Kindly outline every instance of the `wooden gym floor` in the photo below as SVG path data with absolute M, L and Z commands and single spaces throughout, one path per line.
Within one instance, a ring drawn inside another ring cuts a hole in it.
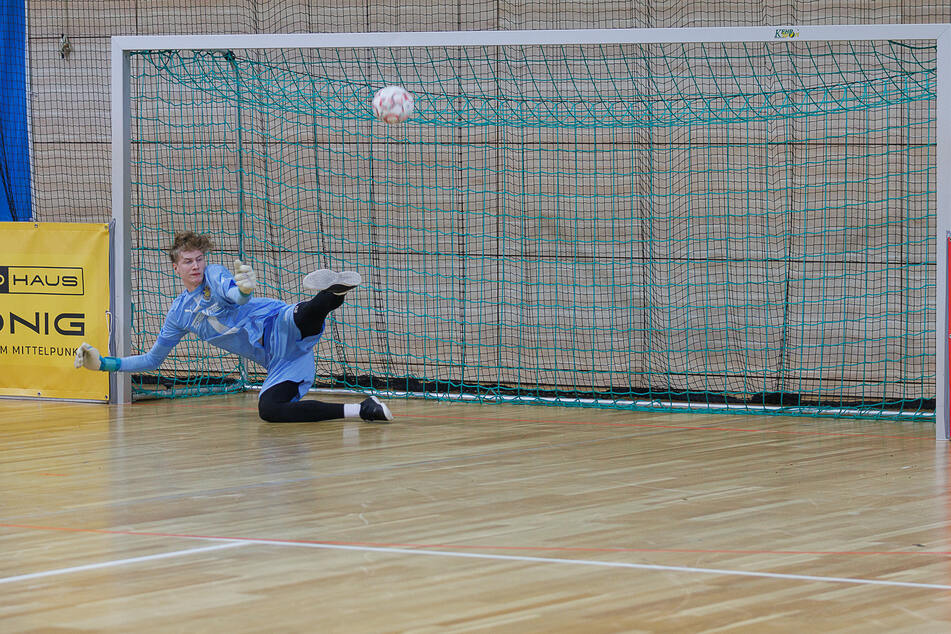
M 316 424 L 266 425 L 256 416 L 256 394 L 115 406 L 0 400 L 0 631 L 5 632 L 936 632 L 951 632 L 951 506 L 947 443 L 935 443 L 933 424 L 722 415 L 635 413 L 567 408 L 389 401 L 398 420 L 388 426 L 346 420 Z

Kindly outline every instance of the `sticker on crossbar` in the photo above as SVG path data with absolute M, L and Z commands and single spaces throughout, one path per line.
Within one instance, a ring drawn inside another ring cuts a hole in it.
M 775 34 L 775 39 L 791 39 L 796 38 L 800 35 L 798 29 L 786 28 L 784 29 L 776 29 Z

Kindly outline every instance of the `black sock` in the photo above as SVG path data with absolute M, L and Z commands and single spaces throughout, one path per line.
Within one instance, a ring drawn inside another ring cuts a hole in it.
M 325 289 L 310 300 L 298 304 L 294 313 L 294 321 L 304 338 L 318 334 L 322 331 L 326 317 L 331 311 L 339 307 L 344 302 L 345 296 L 332 293 Z

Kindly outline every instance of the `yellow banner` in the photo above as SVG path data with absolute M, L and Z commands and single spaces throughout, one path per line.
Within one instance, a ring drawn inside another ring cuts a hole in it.
M 103 355 L 109 355 L 108 313 L 110 301 L 109 266 L 109 229 L 103 224 L 0 222 L 0 395 L 107 401 L 109 396 L 108 373 L 73 368 L 73 359 L 76 348 L 84 341 L 98 348 Z

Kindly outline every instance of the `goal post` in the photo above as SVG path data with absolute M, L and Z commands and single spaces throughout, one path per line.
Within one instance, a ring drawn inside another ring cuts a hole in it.
M 936 419 L 936 439 L 944 441 L 951 440 L 951 404 L 949 400 L 951 377 L 949 346 L 951 339 L 951 321 L 948 309 L 950 275 L 948 252 L 941 243 L 951 236 L 951 179 L 944 177 L 951 174 L 951 118 L 945 114 L 951 107 L 951 24 L 945 24 L 935 37 L 937 54 L 936 74 L 937 78 L 936 100 L 937 104 L 936 139 L 937 174 L 936 193 L 936 309 L 935 313 Z
M 115 355 L 147 350 L 176 289 L 161 255 L 172 232 L 189 228 L 211 233 L 224 263 L 243 253 L 262 275 L 262 292 L 291 302 L 304 298 L 298 278 L 311 267 L 358 268 L 368 281 L 331 322 L 318 349 L 318 386 L 452 399 L 504 400 L 637 409 L 662 408 L 936 420 L 936 438 L 948 440 L 947 236 L 951 235 L 951 124 L 951 24 L 906 25 L 269 35 L 113 36 L 112 89 Z M 212 393 L 261 384 L 260 370 L 197 344 L 183 345 L 155 377 L 136 377 L 136 391 L 172 394 Z M 368 97 L 386 84 L 401 84 L 416 96 L 417 115 L 399 127 L 372 121 Z M 119 374 L 112 398 L 128 403 L 133 391 L 128 376 Z

